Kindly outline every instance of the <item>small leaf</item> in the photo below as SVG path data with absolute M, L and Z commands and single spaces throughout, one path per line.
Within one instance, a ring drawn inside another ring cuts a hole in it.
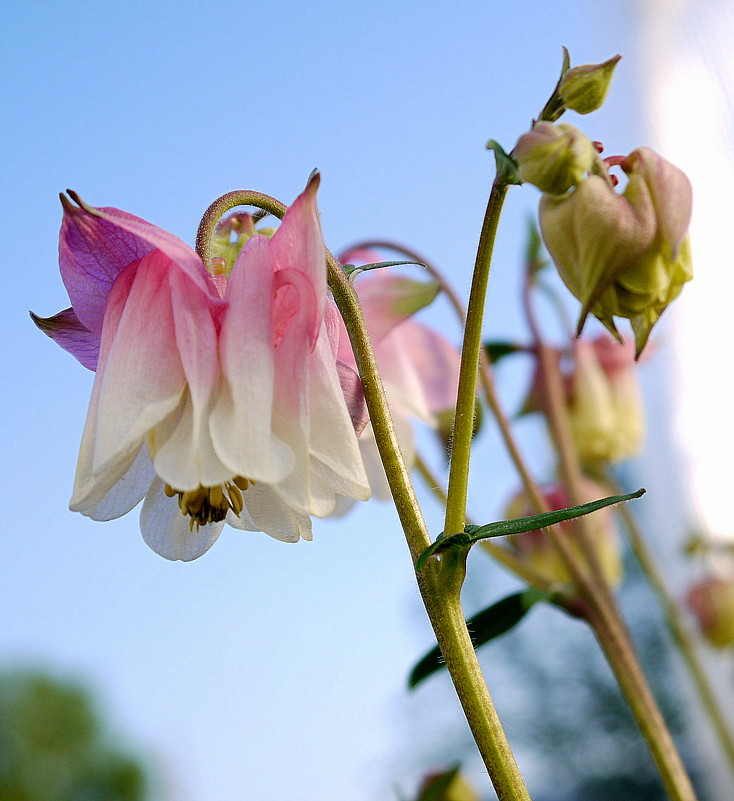
M 427 781 L 426 785 L 416 800 L 417 801 L 443 801 L 446 797 L 446 793 L 459 772 L 460 768 L 460 764 L 458 763 L 446 771 L 432 777 Z
M 386 261 L 356 266 L 352 264 L 346 264 L 342 265 L 344 273 L 349 277 L 370 270 L 406 265 L 416 265 L 425 267 L 424 263 L 410 260 L 404 260 L 400 261 Z
M 609 497 L 580 505 L 519 518 L 491 523 L 483 526 L 469 525 L 465 526 L 465 533 L 470 535 L 471 544 L 483 539 L 522 533 L 537 529 L 546 527 L 591 513 L 607 506 L 641 497 L 645 493 L 646 489 L 641 489 L 634 493 Z
M 520 352 L 526 353 L 529 349 L 523 345 L 509 341 L 488 341 L 483 344 L 486 353 L 492 364 L 495 364 L 505 357 Z
M 530 609 L 539 601 L 553 602 L 553 595 L 538 589 L 530 588 L 506 597 L 468 619 L 467 624 L 474 649 L 506 633 L 519 623 Z M 439 647 L 437 645 L 417 663 L 411 672 L 408 681 L 409 688 L 413 689 L 426 678 L 445 666 Z
M 495 140 L 490 140 L 486 147 L 494 152 L 496 165 L 497 182 L 504 185 L 518 185 L 522 183 L 518 176 L 518 166 L 512 156 L 506 153 L 499 143 Z

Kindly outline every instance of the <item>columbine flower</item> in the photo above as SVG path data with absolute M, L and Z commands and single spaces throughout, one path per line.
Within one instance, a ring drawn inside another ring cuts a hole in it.
M 564 196 L 544 194 L 540 206 L 540 226 L 544 241 L 565 284 L 582 303 L 579 332 L 588 313 L 593 313 L 615 337 L 619 338 L 613 317 L 629 318 L 635 335 L 636 353 L 640 354 L 654 325 L 667 306 L 678 296 L 684 283 L 692 278 L 691 258 L 687 233 L 691 212 L 691 185 L 684 173 L 648 148 L 642 147 L 625 158 L 606 159 L 607 163 L 621 166 L 629 178 L 622 194 L 617 194 L 602 162 L 601 174 L 592 174 Z
M 589 463 L 617 463 L 635 455 L 639 452 L 644 436 L 643 407 L 634 365 L 634 348 L 631 343 L 620 344 L 606 334 L 591 340 L 576 340 L 573 347 L 573 367 L 568 384 L 568 411 L 573 439 L 580 458 Z
M 702 633 L 708 642 L 715 647 L 721 648 L 734 644 L 734 582 L 710 574 L 689 588 L 686 599 L 689 607 L 695 615 Z
M 395 427 L 406 464 L 411 468 L 415 459 L 414 440 L 411 418 L 419 420 L 434 429 L 438 427 L 441 414 L 455 407 L 461 354 L 446 338 L 429 327 L 413 319 L 412 315 L 431 301 L 438 291 L 438 284 L 416 281 L 383 268 L 357 277 L 355 286 L 373 344 L 376 358 L 391 410 Z M 372 427 L 368 424 L 360 436 L 359 442 L 373 495 L 383 499 L 391 497 L 377 448 Z M 337 357 L 344 363 L 356 367 L 346 331 L 342 323 Z M 380 259 L 371 252 L 352 251 L 341 255 L 342 262 L 376 262 Z
M 337 312 L 327 299 L 324 247 L 315 203 L 316 179 L 295 202 L 271 239 L 255 234 L 242 247 L 230 275 L 219 275 L 216 285 L 196 253 L 177 238 L 120 210 L 91 208 L 70 192 L 78 207 L 63 198 L 64 214 L 59 245 L 61 273 L 73 306 L 52 318 L 35 320 L 42 329 L 96 373 L 70 507 L 98 521 L 120 517 L 145 497 L 139 521 L 145 542 L 168 559 L 192 560 L 208 550 L 226 522 L 237 528 L 260 530 L 286 542 L 311 537 L 310 515 L 330 515 L 340 494 L 364 501 L 370 494 L 354 431 L 339 381 L 335 357 Z
M 600 64 L 582 65 L 569 69 L 563 76 L 557 90 L 564 107 L 580 114 L 588 114 L 600 108 L 605 98 L 609 88 L 614 70 L 621 56 L 617 55 Z
M 560 555 L 543 529 L 539 529 L 508 538 L 508 543 L 528 566 L 549 582 L 571 583 L 571 577 Z M 610 508 L 604 508 L 587 515 L 592 540 L 605 577 L 611 586 L 615 586 L 621 581 L 622 567 L 619 540 Z M 551 510 L 563 509 L 571 505 L 566 488 L 556 483 L 540 489 L 543 497 Z M 526 494 L 520 491 L 511 501 L 503 517 L 510 519 L 529 515 L 535 512 Z M 560 531 L 580 558 L 586 562 L 577 540 L 579 520 L 568 520 L 559 524 Z M 582 502 L 591 502 L 609 494 L 605 487 L 585 478 L 582 488 Z

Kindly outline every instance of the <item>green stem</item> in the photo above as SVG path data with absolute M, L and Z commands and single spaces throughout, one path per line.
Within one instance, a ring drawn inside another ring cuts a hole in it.
M 444 533 L 448 535 L 463 531 L 465 523 L 471 446 L 477 382 L 481 345 L 484 308 L 492 255 L 500 215 L 508 186 L 495 180 L 491 190 L 480 236 L 467 313 L 462 350 L 458 392 L 454 425 Z
M 698 656 L 696 648 L 683 622 L 678 606 L 668 591 L 662 576 L 658 569 L 633 515 L 627 506 L 621 505 L 617 511 L 624 524 L 633 551 L 642 571 L 659 600 L 672 636 L 685 662 L 695 686 L 731 768 L 734 772 L 734 738 L 721 711 L 705 670 Z
M 500 801 L 531 801 L 493 704 L 474 651 L 460 604 L 461 575 L 457 579 L 457 572 L 432 568 L 415 575 L 425 607 L 471 730 Z M 406 537 L 413 564 L 431 541 L 397 438 L 365 322 L 355 290 L 335 258 L 326 250 L 329 284 L 350 336 L 377 444 L 400 521 Z M 197 251 L 207 267 L 210 262 L 210 242 L 218 220 L 227 211 L 239 205 L 254 205 L 281 219 L 288 208 L 275 199 L 257 192 L 237 191 L 223 196 L 213 203 L 204 215 L 197 237 Z

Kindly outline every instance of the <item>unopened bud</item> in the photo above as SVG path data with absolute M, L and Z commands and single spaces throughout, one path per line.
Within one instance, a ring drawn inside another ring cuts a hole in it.
M 621 56 L 617 55 L 603 63 L 577 66 L 567 71 L 563 77 L 558 88 L 558 93 L 565 107 L 580 114 L 587 114 L 596 110 L 602 105 L 610 85 L 614 69 Z
M 722 648 L 734 643 L 734 582 L 713 576 L 709 576 L 690 587 L 687 596 L 687 603 L 695 615 L 702 633 L 709 643 L 715 647 Z
M 533 184 L 543 191 L 552 195 L 563 195 L 572 187 L 579 184 L 591 167 L 597 154 L 593 144 L 580 130 L 567 123 L 553 124 L 549 122 L 537 122 L 529 132 L 521 136 L 512 153 L 518 164 L 518 173 L 521 180 Z

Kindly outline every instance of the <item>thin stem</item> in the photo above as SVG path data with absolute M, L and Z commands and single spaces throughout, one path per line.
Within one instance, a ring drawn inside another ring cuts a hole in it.
M 460 605 L 461 580 L 447 583 L 439 570 L 432 566 L 416 576 L 424 604 L 471 730 L 500 801 L 531 801 L 501 725 L 479 666 Z M 424 549 L 430 545 L 430 537 L 400 448 L 363 315 L 354 289 L 335 258 L 326 250 L 329 284 L 350 336 L 377 444 L 400 521 L 406 537 L 413 564 Z M 213 203 L 204 215 L 197 237 L 197 251 L 206 265 L 210 264 L 211 239 L 219 217 L 238 205 L 255 205 L 282 219 L 287 207 L 275 199 L 260 193 L 243 191 L 228 193 Z
M 579 541 L 583 554 L 583 561 L 574 553 L 566 539 L 556 531 L 549 530 L 552 541 L 561 554 L 578 589 L 581 600 L 587 604 L 586 615 L 651 752 L 671 801 L 695 801 L 695 793 L 637 658 L 628 632 L 619 612 L 615 599 L 604 575 L 588 527 L 588 520 L 582 517 L 579 521 Z M 527 278 L 524 299 L 527 318 L 533 334 L 545 396 L 548 423 L 560 457 L 562 473 L 572 504 L 580 503 L 582 473 L 577 454 L 572 441 L 562 381 L 555 356 L 543 342 L 531 301 L 531 281 Z
M 731 768 L 734 772 L 734 739 L 715 696 L 708 677 L 699 657 L 695 646 L 683 622 L 678 606 L 667 588 L 650 550 L 647 546 L 633 514 L 627 506 L 621 504 L 617 510 L 626 531 L 634 554 L 645 576 L 656 595 L 664 612 L 669 629 L 690 673 L 692 679 Z
M 476 391 L 481 344 L 483 316 L 492 254 L 501 210 L 508 187 L 495 179 L 491 190 L 480 236 L 467 313 L 462 350 L 458 392 L 453 434 L 451 460 L 447 494 L 447 504 L 444 531 L 446 535 L 463 531 L 465 523 L 470 459 Z

